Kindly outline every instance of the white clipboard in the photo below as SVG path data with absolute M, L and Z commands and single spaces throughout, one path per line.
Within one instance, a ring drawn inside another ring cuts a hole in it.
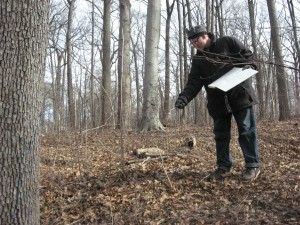
M 225 92 L 226 92 L 237 85 L 249 78 L 255 74 L 259 72 L 258 71 L 253 69 L 245 69 L 237 67 L 235 67 L 215 81 L 208 85 L 209 88 L 217 88 Z

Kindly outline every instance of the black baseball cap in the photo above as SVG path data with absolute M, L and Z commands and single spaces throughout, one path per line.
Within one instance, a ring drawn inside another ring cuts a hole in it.
M 208 33 L 205 28 L 206 27 L 204 27 L 200 25 L 196 25 L 196 26 L 189 28 L 191 29 L 186 29 L 186 33 L 189 41 L 190 40 L 196 38 Z

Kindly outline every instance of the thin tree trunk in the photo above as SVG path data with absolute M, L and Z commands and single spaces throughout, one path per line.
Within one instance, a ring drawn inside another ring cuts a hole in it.
M 60 50 L 56 49 L 57 59 L 56 75 L 55 82 L 54 104 L 54 110 L 53 108 L 54 114 L 54 130 L 57 132 L 59 132 L 60 128 L 60 123 L 61 117 L 60 119 L 61 97 L 61 92 L 62 84 L 61 86 L 62 72 L 61 74 L 63 55 L 65 53 L 58 51 Z
M 297 31 L 296 17 L 295 15 L 293 1 L 291 0 L 287 0 L 290 14 L 290 16 L 292 23 L 294 39 L 294 43 L 296 51 L 295 55 L 296 53 L 295 67 L 298 68 L 298 71 L 295 70 L 295 90 L 296 106 L 295 104 L 296 110 L 296 115 L 299 116 L 300 114 L 300 90 L 299 92 L 300 84 L 300 49 Z
M 189 70 L 188 69 L 188 65 L 187 48 L 187 38 L 183 38 L 183 49 L 184 65 L 183 63 L 184 67 L 184 85 L 186 84 L 188 77 Z M 182 4 L 183 14 L 185 18 L 187 14 L 186 10 L 186 8 L 185 4 Z M 186 21 L 184 18 L 183 23 L 183 30 L 184 32 L 187 28 Z M 183 1 L 184 3 L 184 0 Z
M 112 96 L 111 77 L 111 53 L 110 55 L 111 47 L 110 49 L 111 41 L 110 25 L 111 15 L 111 0 L 104 0 L 104 9 L 103 30 L 104 30 L 103 35 L 103 70 L 102 87 L 103 89 L 101 93 L 101 97 L 102 103 L 101 105 L 102 109 L 102 113 L 101 124 L 106 125 L 104 124 L 109 124 L 113 123 L 113 109 L 111 97 Z
M 94 46 L 95 26 L 95 4 L 94 0 L 92 0 L 92 25 L 91 23 L 92 28 L 91 52 L 91 65 L 90 84 L 90 99 L 91 117 L 91 124 L 93 128 L 96 127 L 96 113 L 95 109 L 94 90 L 94 54 L 95 44 Z
M 223 1 L 221 0 L 219 4 L 219 0 L 216 0 L 216 11 L 219 28 L 219 31 L 220 37 L 224 36 L 224 30 L 222 18 L 222 3 Z
M 210 31 L 215 33 L 216 35 L 217 30 L 214 31 L 215 19 L 214 15 L 215 13 L 215 9 L 214 4 L 215 0 L 211 0 L 211 16 L 210 14 L 211 18 L 211 24 Z
M 182 91 L 185 85 L 184 79 L 183 66 L 183 46 L 183 37 L 182 20 L 180 2 L 180 0 L 177 0 L 177 5 L 178 23 L 178 30 L 179 44 L 178 42 L 179 48 L 179 75 L 180 87 L 180 91 Z
M 192 27 L 193 26 L 192 21 L 191 11 L 190 4 L 190 0 L 186 0 L 187 12 L 188 23 L 189 27 Z M 197 97 L 193 99 L 194 104 L 194 108 L 195 110 L 193 110 L 194 114 L 193 112 L 194 120 L 194 124 L 197 124 L 197 118 L 198 118 L 196 114 L 197 114 L 197 113 L 198 101 L 199 98 Z M 193 47 L 191 47 L 190 49 L 191 55 L 191 59 L 195 54 L 195 52 Z M 184 118 L 186 117 L 185 113 L 186 115 L 186 109 L 184 109 L 183 119 Z M 188 74 L 189 68 L 187 71 L 187 76 Z M 192 105 L 191 103 L 190 106 Z M 187 58 L 186 60 L 188 60 Z
M 72 71 L 72 35 L 73 19 L 75 4 L 75 0 L 68 0 L 68 5 L 69 9 L 68 16 L 68 24 L 66 38 L 67 59 L 67 71 L 68 91 L 68 96 L 69 116 L 69 125 L 71 130 L 75 129 L 76 127 L 75 103 L 74 98 Z
M 139 38 L 139 33 L 135 44 L 131 36 L 131 40 L 133 51 L 132 49 L 133 55 L 134 65 L 135 69 L 135 73 L 136 89 L 137 100 L 136 107 L 137 107 L 136 111 L 136 118 L 138 122 L 140 119 L 141 103 L 140 88 L 139 71 L 138 61 L 137 50 L 137 45 Z
M 209 33 L 211 30 L 211 4 L 210 0 L 206 0 L 206 28 Z
M 256 59 L 258 59 L 257 53 L 256 34 L 255 29 L 256 21 L 255 23 L 254 1 L 252 0 L 248 0 L 249 13 L 250 21 L 251 34 L 253 51 L 255 60 Z M 259 102 L 259 108 L 258 119 L 260 119 L 264 118 L 265 114 L 264 116 L 265 110 L 264 105 L 263 86 L 264 88 L 263 81 L 263 73 L 260 72 L 257 76 L 256 74 L 256 86 L 258 94 Z M 261 65 L 259 64 L 257 64 L 259 72 L 261 69 Z
M 181 7 L 180 0 L 177 0 L 177 5 L 178 23 L 178 27 L 179 33 L 178 31 L 179 41 L 179 58 L 178 56 L 179 62 L 179 78 L 180 88 L 180 92 L 182 91 L 185 85 L 185 78 L 183 62 L 184 59 L 183 54 L 183 42 L 184 36 L 183 38 L 184 32 L 182 26 L 182 22 Z M 185 113 L 185 109 L 181 112 L 180 110 L 179 114 L 181 114 L 179 121 L 180 121 L 180 124 L 185 123 L 183 122 Z
M 123 121 L 124 129 L 131 129 L 131 88 L 130 65 L 130 9 L 131 5 L 129 0 L 120 0 L 120 19 L 119 40 L 118 63 L 118 68 L 119 96 L 118 119 L 120 125 Z
M 187 38 L 183 38 L 183 58 L 184 62 L 183 63 L 184 81 L 184 86 L 187 83 L 189 71 L 188 69 L 188 65 L 187 48 Z M 182 111 L 182 113 L 181 120 L 183 124 L 186 124 L 186 116 L 188 108 L 189 107 L 185 107 Z M 184 2 L 184 0 L 182 0 L 183 4 L 182 3 L 182 8 L 184 17 L 185 18 L 187 14 L 186 9 Z M 183 22 L 183 30 L 185 31 L 187 28 L 186 21 L 184 18 Z
M 163 114 L 163 120 L 165 124 L 168 124 L 169 122 L 170 110 L 170 32 L 171 18 L 175 2 L 175 0 L 173 2 L 170 6 L 169 1 L 170 0 L 166 0 L 167 11 L 166 30 L 165 52 L 165 86 Z

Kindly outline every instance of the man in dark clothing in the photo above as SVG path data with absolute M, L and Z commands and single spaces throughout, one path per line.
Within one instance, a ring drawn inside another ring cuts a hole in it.
M 207 177 L 210 180 L 219 180 L 229 175 L 232 164 L 229 147 L 230 143 L 230 132 L 232 115 L 235 119 L 237 124 L 239 135 L 239 143 L 243 153 L 246 168 L 242 176 L 242 181 L 247 182 L 256 179 L 260 172 L 259 165 L 259 153 L 253 105 L 257 103 L 257 98 L 253 88 L 249 79 L 239 84 L 226 92 L 219 89 L 210 88 L 207 86 L 235 67 L 241 67 L 244 69 L 256 69 L 256 66 L 252 63 L 253 55 L 251 51 L 243 45 L 240 41 L 233 37 L 226 36 L 216 39 L 212 33 L 208 33 L 204 27 L 198 25 L 186 31 L 189 40 L 192 46 L 198 50 L 192 61 L 191 70 L 189 74 L 187 84 L 175 103 L 175 107 L 182 110 L 199 92 L 204 85 L 207 95 L 207 105 L 209 113 L 213 119 L 214 123 L 214 132 L 216 144 L 217 164 L 217 169 Z

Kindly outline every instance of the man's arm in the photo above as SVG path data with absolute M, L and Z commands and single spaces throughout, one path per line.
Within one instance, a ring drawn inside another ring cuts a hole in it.
M 199 92 L 202 88 L 203 86 L 203 82 L 200 77 L 201 71 L 196 62 L 196 60 L 193 60 L 191 70 L 188 76 L 188 80 L 183 91 L 179 94 L 179 98 L 181 96 L 185 96 L 187 100 L 187 103 L 191 101 Z
M 233 37 L 233 40 L 231 48 L 233 53 L 238 53 L 238 55 L 237 56 L 242 59 L 241 62 L 241 67 L 245 67 L 246 70 L 248 68 L 257 69 L 257 67 L 254 62 L 254 59 L 252 51 L 247 47 L 239 40 Z

